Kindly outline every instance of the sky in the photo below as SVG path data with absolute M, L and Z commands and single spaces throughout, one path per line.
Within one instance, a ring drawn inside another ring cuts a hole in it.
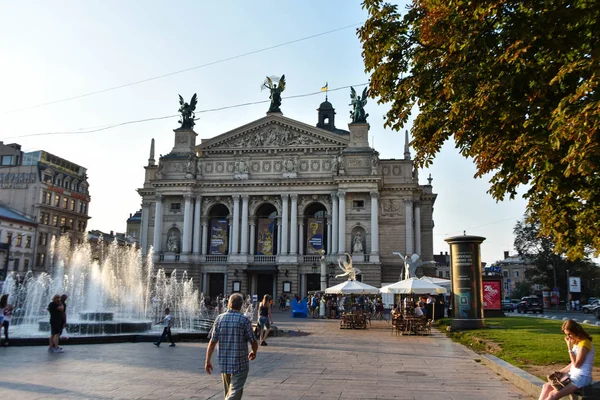
M 349 119 L 349 85 L 361 90 L 370 77 L 365 73 L 356 29 L 368 18 L 358 0 L 251 1 L 180 1 L 176 3 L 160 1 L 69 0 L 17 2 L 0 0 L 0 142 L 21 144 L 24 151 L 44 150 L 87 168 L 91 196 L 89 229 L 125 232 L 127 217 L 141 208 L 141 199 L 135 190 L 142 186 L 152 138 L 156 139 L 156 156 L 169 153 L 174 143 L 173 129 L 177 128 L 178 94 L 188 101 L 195 92 L 199 98 L 196 114 L 197 143 L 263 117 L 268 108 L 268 91 L 259 90 L 265 76 L 285 74 L 287 82 L 281 109 L 285 116 L 315 126 L 317 121 L 317 109 L 325 96 L 318 91 L 327 81 L 329 100 L 336 109 L 336 127 L 346 130 Z M 431 173 L 433 190 L 438 196 L 434 206 L 434 253 L 450 251 L 444 238 L 465 233 L 487 237 L 481 246 L 482 261 L 489 263 L 502 259 L 504 250 L 513 253 L 513 228 L 525 211 L 526 202 L 521 197 L 497 203 L 488 193 L 489 176 L 476 180 L 474 163 L 459 155 L 452 142 L 447 142 L 430 168 L 420 171 L 420 184 L 426 184 Z M 366 109 L 369 115 L 371 145 L 380 152 L 380 158 L 403 158 L 404 133 L 383 128 L 383 117 L 390 106 L 369 99 Z M 94 130 L 126 123 L 109 129 Z

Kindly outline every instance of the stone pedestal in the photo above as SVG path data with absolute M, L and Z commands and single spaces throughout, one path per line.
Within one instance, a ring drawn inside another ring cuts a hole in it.
M 192 129 L 184 129 L 180 128 L 174 130 L 175 135 L 174 140 L 174 146 L 172 150 L 171 149 L 171 154 L 195 154 L 196 139 L 197 135 Z

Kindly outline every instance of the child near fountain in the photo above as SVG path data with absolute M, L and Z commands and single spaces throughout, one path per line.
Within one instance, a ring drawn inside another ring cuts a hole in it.
M 164 328 L 161 336 L 158 341 L 154 343 L 155 346 L 160 347 L 161 342 L 168 336 L 169 340 L 171 343 L 169 347 L 174 347 L 176 346 L 172 338 L 171 333 L 171 326 L 172 322 L 171 321 L 172 317 L 170 315 L 170 309 L 166 308 L 164 312 L 165 314 L 164 318 L 159 322 L 158 321 L 157 325 L 163 323 L 164 323 Z

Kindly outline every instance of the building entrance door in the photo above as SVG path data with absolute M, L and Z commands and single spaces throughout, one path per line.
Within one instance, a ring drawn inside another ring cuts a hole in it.
M 267 294 L 273 298 L 275 294 L 273 292 L 274 274 L 257 274 L 257 289 L 258 301 L 261 302 L 265 294 Z
M 208 273 L 208 295 L 213 298 L 219 295 L 224 295 L 224 274 L 220 273 Z
M 320 284 L 320 274 L 306 274 L 306 277 L 307 291 L 318 291 L 321 289 Z

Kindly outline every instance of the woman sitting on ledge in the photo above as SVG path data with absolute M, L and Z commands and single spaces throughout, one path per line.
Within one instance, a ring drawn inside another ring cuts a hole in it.
M 571 363 L 557 372 L 567 374 L 571 381 L 558 391 L 548 382 L 543 385 L 542 391 L 539 400 L 556 400 L 564 397 L 574 392 L 578 389 L 592 384 L 592 370 L 594 359 L 595 349 L 593 345 L 591 336 L 585 331 L 581 325 L 572 320 L 566 320 L 562 326 L 562 331 L 566 336 L 564 340 L 567 344 L 569 356 Z

